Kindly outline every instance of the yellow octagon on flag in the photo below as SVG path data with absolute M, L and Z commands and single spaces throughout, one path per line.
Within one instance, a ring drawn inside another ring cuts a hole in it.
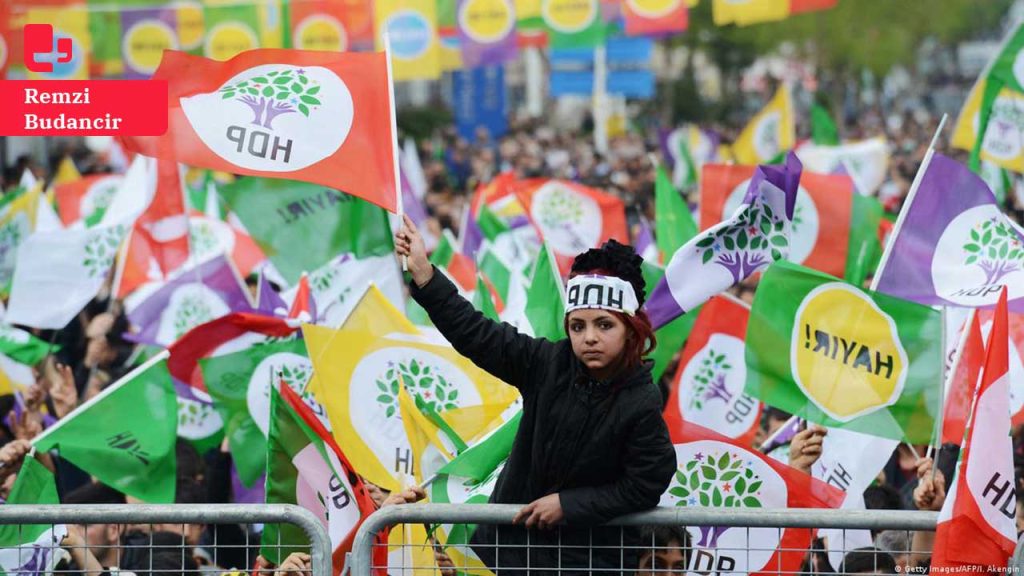
M 833 419 L 845 422 L 894 404 L 902 393 L 908 370 L 908 360 L 894 321 L 864 293 L 846 284 L 836 282 L 821 285 L 807 294 L 797 311 L 791 342 L 791 365 L 794 380 L 804 394 L 819 408 Z

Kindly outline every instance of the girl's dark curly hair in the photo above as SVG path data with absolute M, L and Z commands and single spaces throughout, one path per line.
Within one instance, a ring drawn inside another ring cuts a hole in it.
M 594 248 L 577 256 L 573 263 L 569 277 L 586 274 L 594 274 L 618 277 L 630 283 L 634 290 L 638 303 L 642 306 L 645 300 L 645 281 L 643 277 L 641 265 L 643 260 L 631 246 L 622 244 L 613 239 L 609 239 L 599 248 Z M 625 324 L 629 330 L 629 341 L 624 349 L 626 367 L 633 367 L 639 365 L 643 357 L 650 353 L 656 346 L 656 340 L 652 326 L 645 312 L 642 308 L 632 316 L 616 311 L 610 312 Z M 569 315 L 565 315 L 564 328 L 568 334 L 568 323 Z
M 602 270 L 604 274 L 617 277 L 627 281 L 632 285 L 640 305 L 644 303 L 646 286 L 641 267 L 643 258 L 636 253 L 632 246 L 625 245 L 613 239 L 609 239 L 599 248 L 592 248 L 576 257 L 571 268 L 570 277 Z

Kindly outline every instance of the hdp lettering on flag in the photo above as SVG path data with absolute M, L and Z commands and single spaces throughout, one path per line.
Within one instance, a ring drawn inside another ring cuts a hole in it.
M 288 50 L 249 50 L 224 63 L 171 51 L 166 53 L 153 78 L 169 80 L 169 130 L 167 136 L 126 138 L 126 147 L 149 156 L 176 160 L 189 165 L 242 174 L 276 178 L 289 178 L 324 185 L 361 197 L 393 211 L 397 202 L 389 101 L 386 59 L 382 53 L 355 54 Z

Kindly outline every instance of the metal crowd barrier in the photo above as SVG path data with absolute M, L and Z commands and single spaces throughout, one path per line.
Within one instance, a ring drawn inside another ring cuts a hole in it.
M 864 546 L 866 537 L 870 545 L 877 543 L 871 532 L 889 531 L 878 540 L 896 563 L 895 573 L 924 573 L 931 553 L 914 549 L 914 532 L 934 533 L 938 513 L 919 511 L 719 508 L 661 508 L 616 519 L 606 526 L 633 531 L 646 526 L 648 538 L 637 545 L 605 544 L 605 553 L 614 555 L 630 548 L 644 565 L 594 568 L 593 554 L 589 569 L 543 566 L 515 564 L 508 572 L 518 574 L 590 573 L 595 574 L 751 574 L 757 572 L 779 574 L 824 574 L 839 570 L 825 563 L 829 547 L 821 546 L 809 555 L 806 540 L 797 548 L 786 548 L 783 528 L 817 528 L 819 537 L 831 528 L 835 558 L 842 559 L 846 553 Z M 463 542 L 453 546 L 445 540 L 444 531 L 458 525 L 492 525 L 497 532 L 509 526 L 520 505 L 422 504 L 386 507 L 369 516 L 358 531 L 347 564 L 352 576 L 369 576 L 386 571 L 391 576 L 438 574 L 445 576 L 485 573 L 486 564 Z M 690 546 L 684 551 L 656 543 L 650 527 L 690 527 Z M 549 536 L 542 543 L 526 541 L 524 554 L 554 549 L 556 553 L 571 551 L 594 554 L 596 546 L 564 545 L 559 535 Z M 382 565 L 377 535 L 387 530 L 411 532 L 398 526 L 414 527 L 420 536 L 388 545 L 389 565 Z M 800 569 L 784 568 L 778 549 L 804 558 Z M 878 552 L 867 552 L 866 561 L 880 573 L 885 573 Z M 428 540 L 422 535 L 437 526 L 442 527 L 437 540 Z M 437 565 L 436 552 L 449 560 L 443 569 Z M 761 562 L 771 555 L 771 561 L 766 565 Z M 863 551 L 859 561 L 865 562 Z
M 282 552 L 301 551 L 310 554 L 310 569 L 297 571 L 319 576 L 332 574 L 332 546 L 326 529 L 318 518 L 306 509 L 292 505 L 223 504 L 171 505 L 0 505 L 0 537 L 8 540 L 0 543 L 0 572 L 23 574 L 79 574 L 98 576 L 98 572 L 85 571 L 77 561 L 86 553 L 108 560 L 102 568 L 115 566 L 127 571 L 125 561 L 136 566 L 131 571 L 138 576 L 164 574 L 256 574 L 253 570 L 262 540 L 251 527 L 292 526 L 303 532 L 309 543 L 299 548 L 283 545 L 280 539 L 268 545 Z M 73 529 L 80 540 L 66 540 L 64 535 Z M 200 526 L 205 527 L 203 541 L 197 542 Z M 10 540 L 17 537 L 18 542 L 29 542 L 13 547 Z M 72 561 L 79 569 L 70 570 Z

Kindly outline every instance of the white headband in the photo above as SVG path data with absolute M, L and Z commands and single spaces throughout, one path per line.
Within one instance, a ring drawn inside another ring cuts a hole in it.
M 634 289 L 630 283 L 617 277 L 594 275 L 580 275 L 569 280 L 567 284 L 565 314 L 580 309 L 601 309 L 617 311 L 633 316 L 640 307 Z

